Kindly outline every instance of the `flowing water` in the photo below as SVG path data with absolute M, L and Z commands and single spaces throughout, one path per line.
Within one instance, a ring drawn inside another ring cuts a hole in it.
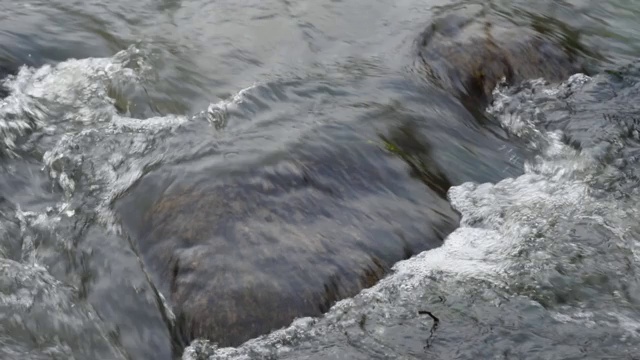
M 148 0 L 137 2 L 1 1 L 0 13 L 0 359 L 388 359 L 522 359 L 637 359 L 640 352 L 640 226 L 637 221 L 640 196 L 640 63 L 640 6 L 628 1 L 426 1 Z M 490 102 L 475 110 L 425 78 L 419 55 L 424 32 L 437 19 L 463 13 L 476 22 L 477 9 L 518 29 L 529 24 L 587 57 L 590 63 L 589 74 L 574 74 L 560 83 L 536 79 L 496 87 Z

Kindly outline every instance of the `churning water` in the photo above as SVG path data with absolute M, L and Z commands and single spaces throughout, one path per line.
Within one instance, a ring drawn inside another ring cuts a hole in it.
M 82 2 L 58 1 L 0 2 L 0 359 L 468 359 L 489 358 L 512 359 L 635 359 L 640 353 L 640 229 L 638 209 L 640 198 L 640 81 L 638 7 L 625 1 L 368 1 L 234 1 L 172 0 Z M 481 7 L 485 17 L 509 20 L 515 30 L 532 20 L 549 25 L 546 35 L 576 49 L 595 63 L 590 74 L 574 74 L 560 83 L 537 79 L 496 86 L 489 103 L 474 111 L 424 78 L 417 54 L 421 35 L 436 17 L 472 12 Z

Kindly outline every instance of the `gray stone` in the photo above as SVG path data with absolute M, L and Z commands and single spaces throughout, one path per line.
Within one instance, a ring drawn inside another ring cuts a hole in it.
M 175 336 L 185 343 L 195 338 L 208 338 L 222 346 L 237 345 L 251 338 L 288 325 L 297 317 L 320 315 L 338 300 L 355 295 L 362 289 L 371 286 L 384 276 L 393 264 L 416 253 L 439 245 L 444 237 L 457 226 L 458 217 L 443 196 L 448 187 L 424 186 L 429 179 L 446 183 L 433 163 L 426 165 L 422 161 L 419 174 L 415 174 L 415 164 L 419 157 L 428 162 L 428 155 L 412 154 L 414 175 L 405 163 L 377 145 L 361 142 L 346 142 L 319 147 L 303 145 L 285 154 L 276 154 L 236 170 L 223 166 L 207 169 L 187 164 L 167 166 L 148 175 L 116 205 L 124 230 L 130 235 L 154 281 L 173 307 L 177 317 Z

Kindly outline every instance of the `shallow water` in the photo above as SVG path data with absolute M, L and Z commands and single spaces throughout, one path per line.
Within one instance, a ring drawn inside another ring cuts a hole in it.
M 221 352 L 199 341 L 184 355 L 239 358 L 631 358 L 639 351 L 640 295 L 637 281 L 638 119 L 638 69 L 632 63 L 640 51 L 639 8 L 624 1 L 455 1 L 314 1 L 192 1 L 92 2 L 0 2 L 0 96 L 0 153 L 2 157 L 0 219 L 0 353 L 2 358 L 157 359 L 179 357 L 190 341 L 209 334 L 181 314 L 191 306 L 209 328 L 221 326 L 210 340 L 227 347 L 287 325 L 296 317 L 319 316 L 338 300 L 351 296 L 388 274 L 378 285 L 334 306 L 324 318 L 298 320 L 293 327 Z M 594 78 L 574 77 L 561 87 L 529 81 L 521 87 L 499 88 L 482 122 L 456 99 L 422 78 L 416 47 L 433 18 L 457 12 L 472 14 L 483 6 L 490 17 L 507 19 L 515 27 L 533 24 L 592 60 Z M 246 284 L 263 285 L 267 299 L 239 301 Z M 233 320 L 255 310 L 257 316 L 238 326 Z M 254 320 L 275 311 L 282 315 L 271 323 Z M 390 271 L 392 264 L 419 253 Z

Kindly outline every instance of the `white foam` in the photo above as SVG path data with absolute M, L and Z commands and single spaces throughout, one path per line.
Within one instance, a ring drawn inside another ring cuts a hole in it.
M 205 117 L 214 127 L 219 128 L 224 126 L 227 120 L 229 111 L 236 109 L 241 104 L 245 101 L 246 95 L 249 91 L 257 87 L 257 83 L 241 90 L 229 99 L 224 100 L 219 102 L 210 104 L 205 113 Z
M 209 120 L 212 126 L 221 126 L 229 111 L 243 102 L 247 92 L 257 85 L 243 89 L 229 99 L 210 105 L 208 109 L 192 117 L 172 114 L 142 119 L 131 118 L 118 113 L 113 93 L 129 86 L 139 86 L 152 70 L 146 59 L 147 54 L 133 46 L 109 58 L 70 59 L 55 65 L 48 65 L 38 68 L 22 67 L 17 75 L 7 78 L 4 84 L 11 94 L 0 103 L 0 151 L 17 157 L 18 139 L 36 131 L 55 141 L 52 147 L 43 149 L 43 169 L 64 192 L 67 201 L 75 195 L 82 181 L 101 199 L 96 209 L 104 218 L 106 223 L 111 223 L 113 217 L 109 210 L 112 201 L 137 181 L 149 167 L 160 164 L 164 157 L 162 153 L 154 153 L 154 145 L 161 134 L 170 134 L 193 121 Z
M 117 54 L 111 58 L 70 59 L 55 65 L 45 65 L 39 68 L 22 67 L 17 75 L 8 77 L 4 82 L 4 86 L 9 90 L 9 96 L 0 102 L 0 151 L 16 156 L 17 139 L 47 125 L 51 133 L 59 123 L 70 122 L 84 124 L 109 121 L 116 112 L 113 99 L 108 94 L 113 82 L 126 83 L 139 81 L 139 75 L 127 66 L 137 50 L 132 47 Z

